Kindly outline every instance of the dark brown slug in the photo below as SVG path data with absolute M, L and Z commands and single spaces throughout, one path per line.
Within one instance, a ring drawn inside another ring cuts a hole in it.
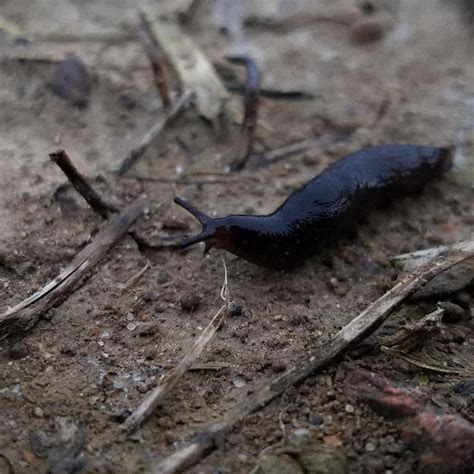
M 290 195 L 272 214 L 260 216 L 246 215 L 233 215 L 213 219 L 177 196 L 173 201 L 189 212 L 203 225 L 202 233 L 183 240 L 181 247 L 185 248 L 200 242 L 205 242 L 205 249 L 222 248 L 250 262 L 260 265 L 279 268 L 291 267 L 301 262 L 324 245 L 337 239 L 345 230 L 353 228 L 359 217 L 366 215 L 371 210 L 387 202 L 418 192 L 430 181 L 449 169 L 452 164 L 452 149 L 411 145 L 382 145 L 364 149 L 351 154 L 335 162 L 301 188 Z

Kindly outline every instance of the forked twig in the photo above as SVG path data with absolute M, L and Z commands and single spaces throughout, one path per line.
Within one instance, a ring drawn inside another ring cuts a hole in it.
M 224 269 L 225 273 L 224 280 L 220 295 L 224 303 L 213 317 L 197 340 L 196 340 L 191 348 L 181 360 L 176 367 L 167 374 L 162 382 L 153 389 L 153 390 L 140 404 L 126 420 L 122 425 L 125 430 L 132 432 L 139 428 L 144 421 L 150 416 L 157 406 L 172 390 L 185 373 L 190 369 L 193 363 L 200 355 L 206 346 L 213 337 L 225 316 L 228 307 L 230 303 L 230 298 L 228 290 L 227 269 L 224 261 Z
M 426 263 L 401 279 L 399 283 L 372 304 L 337 333 L 328 341 L 318 346 L 306 357 L 276 379 L 266 384 L 231 409 L 228 414 L 195 436 L 194 441 L 166 458 L 154 468 L 154 473 L 159 474 L 172 473 L 199 462 L 206 454 L 215 448 L 215 441 L 228 431 L 249 414 L 262 408 L 288 388 L 292 386 L 325 367 L 335 359 L 355 346 L 375 331 L 400 304 L 428 281 L 457 264 L 474 257 L 474 241 L 461 243 L 452 247 L 451 252 Z
M 178 98 L 175 101 L 171 106 L 150 130 L 148 130 L 138 144 L 129 151 L 126 157 L 121 164 L 118 171 L 119 175 L 125 174 L 136 162 L 141 156 L 153 140 L 157 138 L 165 127 L 176 118 L 191 100 L 193 95 L 190 91 L 184 91 L 182 95 Z
M 127 206 L 122 212 L 112 218 L 89 245 L 84 248 L 74 259 L 70 265 L 55 278 L 38 291 L 14 307 L 9 309 L 0 316 L 0 328 L 3 334 L 10 333 L 12 327 L 27 330 L 32 327 L 43 313 L 61 302 L 63 298 L 82 282 L 88 273 L 127 232 L 130 227 L 146 210 L 147 202 L 144 198 L 140 197 Z

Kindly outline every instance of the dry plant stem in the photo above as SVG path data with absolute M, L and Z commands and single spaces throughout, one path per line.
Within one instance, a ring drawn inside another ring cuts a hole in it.
M 155 85 L 161 98 L 163 105 L 166 109 L 170 105 L 171 101 L 170 101 L 168 85 L 165 72 L 165 65 L 164 60 L 159 52 L 159 45 L 152 28 L 146 16 L 142 13 L 140 13 L 140 25 L 138 29 L 138 36 L 143 45 L 152 69 Z
M 194 362 L 200 355 L 208 343 L 213 337 L 225 316 L 229 299 L 227 293 L 227 271 L 224 262 L 225 274 L 225 278 L 224 285 L 221 291 L 221 297 L 225 302 L 213 317 L 207 326 L 197 340 L 175 368 L 165 376 L 164 380 L 157 386 L 153 390 L 140 404 L 126 420 L 122 426 L 127 432 L 132 432 L 139 428 L 144 421 L 150 416 L 160 401 L 171 392 L 177 383 L 190 368 Z
M 402 360 L 417 367 L 428 370 L 441 373 L 457 375 L 468 377 L 473 375 L 473 373 L 466 370 L 459 369 L 447 367 L 437 364 L 430 364 L 416 358 L 412 356 L 404 351 L 396 350 L 383 346 L 382 345 L 381 350 Z
M 373 303 L 328 341 L 318 346 L 304 359 L 276 379 L 264 385 L 254 393 L 235 406 L 219 421 L 211 425 L 205 430 L 197 434 L 194 441 L 162 461 L 159 465 L 155 466 L 154 473 L 172 473 L 199 462 L 208 452 L 215 448 L 216 440 L 230 430 L 247 415 L 262 408 L 288 388 L 302 381 L 310 375 L 320 370 L 372 334 L 400 304 L 427 282 L 455 265 L 474 257 L 474 241 L 457 244 L 452 247 L 451 252 L 435 259 L 418 268 L 413 272 L 403 277 L 399 283 Z
M 64 150 L 60 150 L 49 155 L 52 161 L 55 162 L 64 173 L 74 188 L 89 205 L 93 210 L 106 219 L 110 216 L 110 214 L 118 210 L 106 204 L 92 187 L 81 174 L 77 170 Z
M 214 316 L 199 338 L 195 342 L 190 350 L 179 363 L 165 378 L 140 404 L 126 420 L 123 425 L 123 428 L 130 432 L 132 432 L 139 428 L 144 421 L 149 417 L 163 398 L 169 394 L 182 377 L 191 367 L 193 362 L 197 359 L 214 335 L 221 323 L 225 315 L 226 306 L 224 304 Z
M 242 126 L 242 131 L 245 139 L 244 150 L 242 156 L 237 161 L 233 163 L 232 168 L 235 172 L 244 168 L 252 152 L 256 129 L 257 127 L 259 101 L 261 80 L 260 77 L 260 72 L 254 60 L 247 56 L 230 56 L 226 58 L 230 63 L 246 65 L 246 76 L 244 100 L 244 120 Z
M 32 327 L 43 313 L 58 304 L 84 280 L 88 273 L 119 241 L 128 231 L 129 227 L 146 211 L 147 203 L 144 198 L 140 197 L 127 206 L 121 213 L 113 217 L 97 235 L 92 243 L 85 247 L 74 259 L 70 265 L 55 278 L 38 291 L 14 307 L 7 310 L 4 314 L 0 315 L 0 331 L 4 334 L 8 334 L 12 328 L 18 328 L 22 330 L 27 330 Z
M 260 156 L 258 161 L 255 166 L 260 167 L 267 166 L 293 155 L 304 152 L 309 149 L 328 144 L 335 138 L 331 137 L 323 137 L 320 138 L 305 140 L 288 145 L 286 145 L 280 148 L 268 151 Z
M 382 341 L 382 345 L 391 351 L 402 350 L 408 352 L 419 346 L 421 346 L 428 340 L 430 336 L 440 331 L 442 318 L 445 310 L 441 308 L 437 308 L 435 311 L 425 316 L 418 321 L 405 327 L 395 334 L 386 338 Z
M 157 123 L 148 131 L 146 133 L 137 146 L 131 149 L 126 157 L 121 164 L 118 171 L 119 175 L 123 175 L 134 165 L 150 144 L 154 140 L 158 137 L 164 128 L 177 117 L 184 108 L 190 101 L 193 94 L 186 90 L 172 105 L 169 110 L 165 111 L 164 116 L 160 117 Z

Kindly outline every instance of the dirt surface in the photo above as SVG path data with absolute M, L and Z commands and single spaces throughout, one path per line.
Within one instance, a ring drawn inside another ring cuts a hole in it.
M 468 2 L 435 1 L 365 2 L 340 1 L 310 2 L 202 2 L 183 28 L 215 62 L 230 53 L 249 52 L 260 65 L 265 87 L 300 89 L 316 94 L 316 100 L 261 100 L 258 150 L 275 148 L 304 138 L 323 137 L 325 144 L 267 167 L 221 176 L 214 184 L 199 184 L 213 173 L 223 173 L 234 158 L 240 127 L 232 124 L 224 136 L 216 137 L 211 127 L 190 109 L 167 129 L 125 178 L 114 173 L 130 148 L 163 113 L 143 50 L 133 34 L 138 2 L 18 1 L 1 0 L 1 17 L 17 25 L 28 43 L 3 32 L 0 80 L 0 311 L 16 304 L 56 275 L 92 238 L 103 223 L 71 189 L 55 194 L 65 178 L 48 158 L 48 153 L 63 147 L 109 203 L 119 206 L 144 192 L 150 200 L 150 213 L 135 227 L 149 242 L 197 230 L 194 220 L 171 202 L 178 194 L 212 215 L 271 212 L 287 195 L 340 156 L 373 143 L 457 144 L 460 130 L 474 124 L 474 36 Z M 228 318 L 199 361 L 213 367 L 189 372 L 151 419 L 133 436 L 125 440 L 116 435 L 120 414 L 134 407 L 190 346 L 221 304 L 219 293 L 224 278 L 220 252 L 139 250 L 133 239 L 126 237 L 67 300 L 47 313 L 31 331 L 0 341 L 0 472 L 30 473 L 45 472 L 150 472 L 154 465 L 260 385 L 298 362 L 309 349 L 328 338 L 393 285 L 399 273 L 389 265 L 389 256 L 472 238 L 474 200 L 472 185 L 451 175 L 429 187 L 423 194 L 374 213 L 354 237 L 289 273 L 266 270 L 225 254 L 232 298 L 243 306 L 242 314 Z M 448 367 L 474 372 L 472 286 L 447 295 L 439 294 L 407 304 L 357 350 L 244 420 L 192 472 L 249 472 L 260 462 L 260 472 L 320 472 L 314 467 L 331 461 L 304 461 L 281 451 L 284 430 L 296 449 L 328 456 L 335 464 L 328 472 L 412 472 L 421 468 L 418 454 L 402 443 L 400 432 L 403 422 L 382 418 L 359 401 L 348 388 L 347 375 L 363 367 L 402 383 L 426 389 L 436 406 L 474 422 L 473 397 L 453 387 L 467 377 L 425 370 L 380 351 L 380 339 L 434 310 L 438 301 L 452 301 L 464 316 L 448 324 L 411 355 Z M 79 55 L 93 76 L 89 105 L 80 108 L 57 96 L 48 88 L 56 63 L 68 53 Z M 155 13 L 171 19 L 190 2 L 163 2 L 162 11 L 152 2 Z M 152 265 L 132 284 L 126 285 L 149 261 Z M 140 179 L 136 176 L 170 179 L 170 183 Z M 464 152 L 472 157 L 474 144 L 466 142 Z M 185 175 L 191 184 L 173 183 Z M 464 271 L 472 275 L 472 262 Z

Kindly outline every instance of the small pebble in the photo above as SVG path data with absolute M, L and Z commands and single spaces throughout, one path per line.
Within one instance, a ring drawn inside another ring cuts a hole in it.
M 365 450 L 368 452 L 372 452 L 376 449 L 374 444 L 370 442 L 367 442 L 365 446 Z
M 134 320 L 134 316 L 132 312 L 129 312 L 126 317 L 127 321 L 132 321 Z
M 55 69 L 49 85 L 52 91 L 57 95 L 72 102 L 76 106 L 81 107 L 86 106 L 89 100 L 92 88 L 92 82 L 87 68 L 83 61 L 78 56 L 70 53 L 64 60 L 59 63 Z
M 442 316 L 442 321 L 445 323 L 457 323 L 463 320 L 465 314 L 464 309 L 460 306 L 454 303 L 447 301 L 442 302 L 438 302 L 438 306 L 445 311 Z
M 34 416 L 38 418 L 40 418 L 44 417 L 44 413 L 42 409 L 39 407 L 35 407 L 33 411 Z
M 27 345 L 23 342 L 17 342 L 17 343 L 11 346 L 9 353 L 10 358 L 13 359 L 21 359 L 25 357 L 29 354 L 29 349 Z
M 354 413 L 355 410 L 353 406 L 349 404 L 346 404 L 345 407 L 345 411 L 348 413 Z
M 128 325 L 127 323 L 127 329 L 130 331 L 134 331 L 136 328 L 136 324 L 132 322 L 131 321 Z
M 237 388 L 241 388 L 245 386 L 246 384 L 246 382 L 242 379 L 238 378 L 233 381 L 233 385 Z
M 296 429 L 294 432 L 295 437 L 301 438 L 304 437 L 309 437 L 310 433 L 310 432 L 308 429 L 304 428 L 298 428 L 300 429 Z
M 191 312 L 196 310 L 200 307 L 201 301 L 201 299 L 199 295 L 190 293 L 191 294 L 183 295 L 180 301 L 180 305 L 182 310 L 186 312 Z

